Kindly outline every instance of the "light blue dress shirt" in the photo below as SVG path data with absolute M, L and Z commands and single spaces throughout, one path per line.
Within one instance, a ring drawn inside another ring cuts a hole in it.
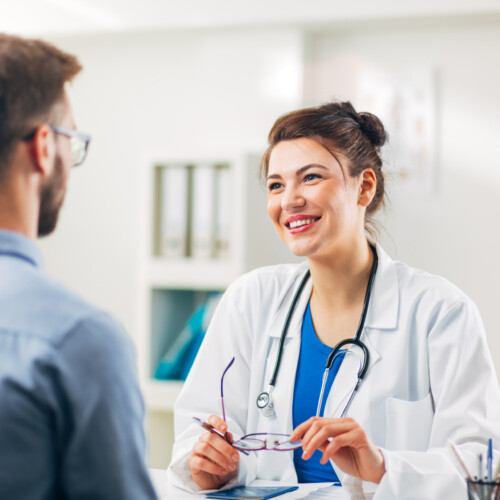
M 145 442 L 143 428 L 144 406 L 138 386 L 133 346 L 123 330 L 112 318 L 81 299 L 47 276 L 42 269 L 41 254 L 33 241 L 17 233 L 0 230 L 0 499 L 25 500 L 66 499 L 122 499 L 139 500 L 156 498 L 144 461 Z

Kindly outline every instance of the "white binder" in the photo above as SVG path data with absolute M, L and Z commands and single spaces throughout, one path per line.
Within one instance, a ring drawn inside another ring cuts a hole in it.
M 181 258 L 186 256 L 187 228 L 187 218 L 188 210 L 187 203 L 188 195 L 187 168 L 183 166 L 176 166 L 167 166 L 163 168 L 162 173 L 161 208 L 162 255 L 171 258 Z
M 217 165 L 215 169 L 215 193 L 216 199 L 215 208 L 215 257 L 219 259 L 226 259 L 230 257 L 231 220 L 232 216 L 232 203 L 231 176 L 231 170 L 228 165 Z
M 214 257 L 214 242 L 215 222 L 214 220 L 215 188 L 214 184 L 215 170 L 213 166 L 209 164 L 199 164 L 194 167 L 193 173 L 192 214 L 193 219 L 192 222 L 191 249 L 193 257 L 201 259 Z

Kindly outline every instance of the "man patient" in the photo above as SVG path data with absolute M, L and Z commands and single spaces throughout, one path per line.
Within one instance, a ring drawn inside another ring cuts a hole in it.
M 84 161 L 90 137 L 77 131 L 65 87 L 82 68 L 76 58 L 42 41 L 0 35 L 0 499 L 31 500 L 74 498 L 138 500 L 156 498 L 144 461 L 145 440 L 142 427 L 144 408 L 138 385 L 132 344 L 116 321 L 48 277 L 44 272 L 41 254 L 35 243 L 36 238 L 51 233 L 55 228 L 71 169 Z

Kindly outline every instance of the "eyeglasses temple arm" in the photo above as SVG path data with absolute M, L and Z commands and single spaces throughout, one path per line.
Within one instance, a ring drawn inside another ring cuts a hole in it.
M 222 413 L 223 419 L 226 423 L 225 409 L 224 406 L 223 387 L 224 378 L 226 373 L 230 367 L 231 367 L 235 360 L 235 357 L 233 357 L 225 369 L 222 375 L 221 380 L 221 395 Z

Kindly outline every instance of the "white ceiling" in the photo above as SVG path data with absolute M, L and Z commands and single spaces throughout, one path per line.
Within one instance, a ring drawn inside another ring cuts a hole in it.
M 0 31 L 34 36 L 39 35 L 100 33 L 125 31 L 234 26 L 251 26 L 277 24 L 307 24 L 365 20 L 482 14 L 500 14 L 500 0 L 346 0 L 176 0 L 0 0 Z

